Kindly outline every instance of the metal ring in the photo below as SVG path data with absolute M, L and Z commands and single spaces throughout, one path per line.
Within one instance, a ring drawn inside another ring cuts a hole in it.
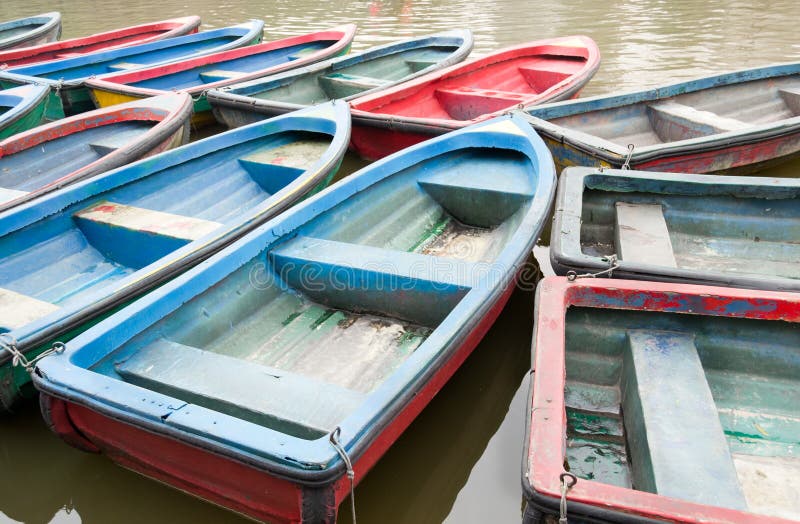
M 563 483 L 565 478 L 569 478 L 571 481 L 571 483 L 567 483 L 566 486 L 568 489 L 573 487 L 577 482 L 577 477 L 573 474 L 568 472 L 560 473 L 559 480 L 562 484 Z

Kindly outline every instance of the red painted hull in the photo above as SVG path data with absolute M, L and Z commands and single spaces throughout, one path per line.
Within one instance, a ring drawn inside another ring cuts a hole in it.
M 88 451 L 101 452 L 122 466 L 201 498 L 252 518 L 274 522 L 335 522 L 338 507 L 349 494 L 349 480 L 343 475 L 326 484 L 310 487 L 233 459 L 209 452 L 199 447 L 133 426 L 69 401 L 42 394 L 43 412 L 53 431 L 73 446 Z M 413 398 L 354 461 L 355 481 L 359 482 L 440 390 L 475 348 L 499 315 L 514 289 L 513 281 L 492 307 L 441 367 L 437 370 Z
M 183 35 L 196 33 L 200 24 L 200 18 L 196 16 L 188 16 L 118 29 L 111 31 L 78 38 L 0 52 L 0 63 L 8 67 L 14 67 L 47 61 L 73 57 L 91 53 L 147 43 Z
M 559 476 L 564 472 L 567 426 L 565 400 L 565 311 L 571 307 L 608 307 L 647 311 L 673 311 L 685 314 L 706 313 L 720 316 L 800 323 L 800 301 L 797 294 L 681 284 L 599 279 L 584 279 L 572 282 L 563 277 L 548 277 L 539 284 L 535 317 L 533 368 L 535 372 L 527 419 L 526 447 L 523 468 L 523 486 L 530 501 L 539 507 L 548 507 L 551 514 L 557 513 L 561 494 Z M 569 491 L 567 499 L 573 515 L 590 513 L 595 521 L 636 520 L 651 519 L 661 521 L 691 523 L 730 523 L 743 524 L 752 522 L 787 523 L 795 521 L 691 502 L 607 484 L 587 479 L 580 479 Z
M 588 37 L 575 36 L 533 42 L 507 49 L 442 70 L 378 93 L 354 99 L 351 103 L 354 126 L 350 146 L 365 159 L 377 159 L 434 136 L 492 118 L 514 108 L 574 98 L 599 68 L 600 56 L 596 44 Z

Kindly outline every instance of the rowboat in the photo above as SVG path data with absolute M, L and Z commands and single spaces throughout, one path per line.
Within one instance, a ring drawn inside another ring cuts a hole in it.
M 237 127 L 274 115 L 335 99 L 350 101 L 358 97 L 374 93 L 462 61 L 471 51 L 473 43 L 472 33 L 468 30 L 454 30 L 425 36 L 412 38 L 372 48 L 362 52 L 303 67 L 264 79 L 241 83 L 209 91 L 208 99 L 217 120 L 230 128 Z
M 373 164 L 266 224 L 205 263 L 144 297 L 67 344 L 65 352 L 40 360 L 36 378 L 46 414 L 56 432 L 75 446 L 104 453 L 121 465 L 255 519 L 273 522 L 334 522 L 339 504 L 463 362 L 496 318 L 513 289 L 516 276 L 547 220 L 556 180 L 552 162 L 541 140 L 517 117 L 506 117 L 435 139 Z M 348 479 L 346 463 L 352 465 L 353 483 Z
M 8 21 L 0 22 L 0 49 L 12 49 L 37 45 L 58 40 L 61 33 L 61 14 L 56 11 Z
M 9 411 L 20 398 L 30 392 L 30 375 L 25 371 L 54 341 L 65 342 L 109 312 L 194 265 L 329 182 L 347 149 L 350 122 L 347 104 L 324 105 L 220 134 L 82 181 L 0 214 L 0 408 Z
M 84 82 L 91 76 L 98 77 L 116 72 L 140 69 L 154 65 L 181 61 L 208 54 L 241 47 L 261 42 L 263 21 L 253 20 L 246 23 L 129 47 L 92 53 L 81 56 L 0 70 L 0 87 L 12 87 L 19 84 L 38 83 L 51 86 L 54 99 L 48 118 L 52 120 L 81 113 L 95 108 Z
M 608 273 L 608 277 L 667 281 L 761 289 L 800 291 L 800 229 L 795 225 L 800 219 L 800 181 L 795 179 L 659 173 L 581 168 L 568 168 L 562 172 L 551 239 L 551 263 L 557 274 L 580 273 Z
M 0 63 L 7 68 L 33 64 L 45 61 L 76 57 L 89 53 L 142 44 L 197 32 L 200 22 L 200 18 L 196 16 L 188 16 L 128 27 L 83 37 L 43 44 L 19 49 L 0 51 Z
M 600 66 L 600 53 L 595 42 L 584 35 L 535 41 L 509 48 L 432 73 L 395 87 L 359 98 L 351 103 L 353 122 L 352 148 L 365 159 L 379 158 L 403 148 L 437 135 L 491 118 L 514 108 L 575 97 Z
M 552 150 L 557 167 L 586 166 L 621 168 L 624 164 L 632 169 L 663 172 L 749 174 L 796 156 L 800 150 L 800 62 L 743 70 L 621 95 L 602 96 L 530 108 L 526 108 L 531 123 Z
M 119 103 L 175 91 L 188 93 L 195 99 L 192 123 L 198 125 L 214 122 L 205 93 L 210 89 L 222 87 L 241 81 L 259 78 L 309 64 L 347 52 L 354 37 L 357 26 L 350 24 L 321 31 L 213 54 L 173 64 L 114 74 L 88 80 L 86 84 L 97 107 L 108 107 Z
M 26 85 L 10 89 L 0 90 L 0 139 L 5 138 L 38 125 L 44 120 L 50 87 L 37 85 Z
M 16 135 L 0 142 L 0 211 L 6 210 L 65 186 L 186 143 L 189 137 L 188 125 L 192 109 L 189 95 L 168 94 L 163 96 L 91 112 L 59 120 Z
M 553 522 L 560 515 L 571 522 L 791 523 L 800 517 L 796 479 L 800 465 L 796 449 L 800 434 L 800 298 L 797 294 L 666 283 L 548 277 L 538 285 L 535 315 L 532 385 L 528 407 L 522 482 L 527 502 L 524 523 Z

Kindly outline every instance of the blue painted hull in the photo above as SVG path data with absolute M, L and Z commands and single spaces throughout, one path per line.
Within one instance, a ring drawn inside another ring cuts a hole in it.
M 39 83 L 52 86 L 55 95 L 60 95 L 64 113 L 69 116 L 95 108 L 83 83 L 89 76 L 99 77 L 121 71 L 135 70 L 156 65 L 170 63 L 236 48 L 260 42 L 262 37 L 263 22 L 254 20 L 243 24 L 115 50 L 103 51 L 82 56 L 11 68 L 0 72 L 0 86 L 5 87 L 29 83 Z
M 42 360 L 36 384 L 53 406 L 83 413 L 77 433 L 94 435 L 82 444 L 120 458 L 122 464 L 260 520 L 332 522 L 349 486 L 343 463 L 328 438 L 335 435 L 352 461 L 357 483 L 463 362 L 499 313 L 549 216 L 556 179 L 551 157 L 540 140 L 519 117 L 503 117 L 423 143 L 375 163 L 268 223 L 198 267 L 109 318 L 69 344 L 65 354 Z M 154 435 L 145 448 L 137 444 L 143 431 Z M 187 458 L 166 463 L 164 456 Z M 67 439 L 71 428 L 59 425 Z
M 327 184 L 343 157 L 349 135 L 349 114 L 346 104 L 327 104 L 206 139 L 78 183 L 0 215 L 0 292 L 4 297 L 1 319 L 4 342 L 29 355 L 35 355 L 45 344 L 84 327 L 93 318 L 116 307 L 204 259 L 304 197 Z M 19 397 L 19 386 L 0 380 L 0 404 L 7 408 Z M 0 373 L 9 372 L 11 353 L 0 349 Z

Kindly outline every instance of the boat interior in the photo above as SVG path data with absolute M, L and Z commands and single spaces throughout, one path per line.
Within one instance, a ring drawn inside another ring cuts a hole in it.
M 756 80 L 706 89 L 674 96 L 556 118 L 548 119 L 553 124 L 599 137 L 624 147 L 630 144 L 641 147 L 690 139 L 728 132 L 739 131 L 758 125 L 767 124 L 800 115 L 800 76 L 793 75 L 787 77 Z
M 398 97 L 393 97 L 388 103 L 384 103 L 382 98 L 360 104 L 355 104 L 354 108 L 371 112 L 411 117 L 456 120 L 469 120 L 526 102 L 533 96 L 542 93 L 585 68 L 586 61 L 585 57 L 550 54 L 533 54 L 529 52 L 517 53 L 500 61 L 488 62 L 484 60 L 476 62 L 462 72 L 434 80 L 419 88 L 408 88 Z
M 250 93 L 236 91 L 260 99 L 306 105 L 318 104 L 329 100 L 349 97 L 365 91 L 393 83 L 431 66 L 449 57 L 457 50 L 457 46 L 446 46 L 407 49 L 358 62 L 348 60 L 340 62 L 328 68 L 302 75 L 292 76 L 291 82 L 270 84 L 271 88 Z
M 165 91 L 187 89 L 211 83 L 233 80 L 261 70 L 267 69 L 299 59 L 337 44 L 337 40 L 318 40 L 310 42 L 268 51 L 258 52 L 225 61 L 217 62 L 194 68 L 181 70 L 173 73 L 164 74 L 157 70 L 151 72 L 148 78 L 133 82 L 128 82 L 121 79 L 121 83 L 131 86 Z
M 566 363 L 567 467 L 576 477 L 700 503 L 789 518 L 800 518 L 800 498 L 795 488 L 800 469 L 796 435 L 800 429 L 800 333 L 796 325 L 786 322 L 657 312 L 571 307 L 566 314 Z
M 142 332 L 91 366 L 94 371 L 302 439 L 313 440 L 331 431 L 412 356 L 494 262 L 517 229 L 530 205 L 537 179 L 530 158 L 512 150 L 473 148 L 448 152 L 403 169 L 338 204 L 266 246 L 260 254 Z
M 725 195 L 720 191 L 698 191 L 695 183 L 693 193 L 678 182 L 658 181 L 658 190 L 648 190 L 651 181 L 631 179 L 624 191 L 615 190 L 606 175 L 591 175 L 585 179 L 581 217 L 581 250 L 586 255 L 604 257 L 615 254 L 623 261 L 693 270 L 744 273 L 800 279 L 800 245 L 796 241 L 800 236 L 800 209 L 797 189 L 763 187 L 757 190 L 747 186 L 732 187 Z
M 85 300 L 91 293 L 116 282 L 192 241 L 216 230 L 224 223 L 259 205 L 305 172 L 330 147 L 331 135 L 287 130 L 221 148 L 209 154 L 164 168 L 73 205 L 62 212 L 40 220 L 0 238 L 0 332 L 9 331 L 47 314 L 72 300 Z

